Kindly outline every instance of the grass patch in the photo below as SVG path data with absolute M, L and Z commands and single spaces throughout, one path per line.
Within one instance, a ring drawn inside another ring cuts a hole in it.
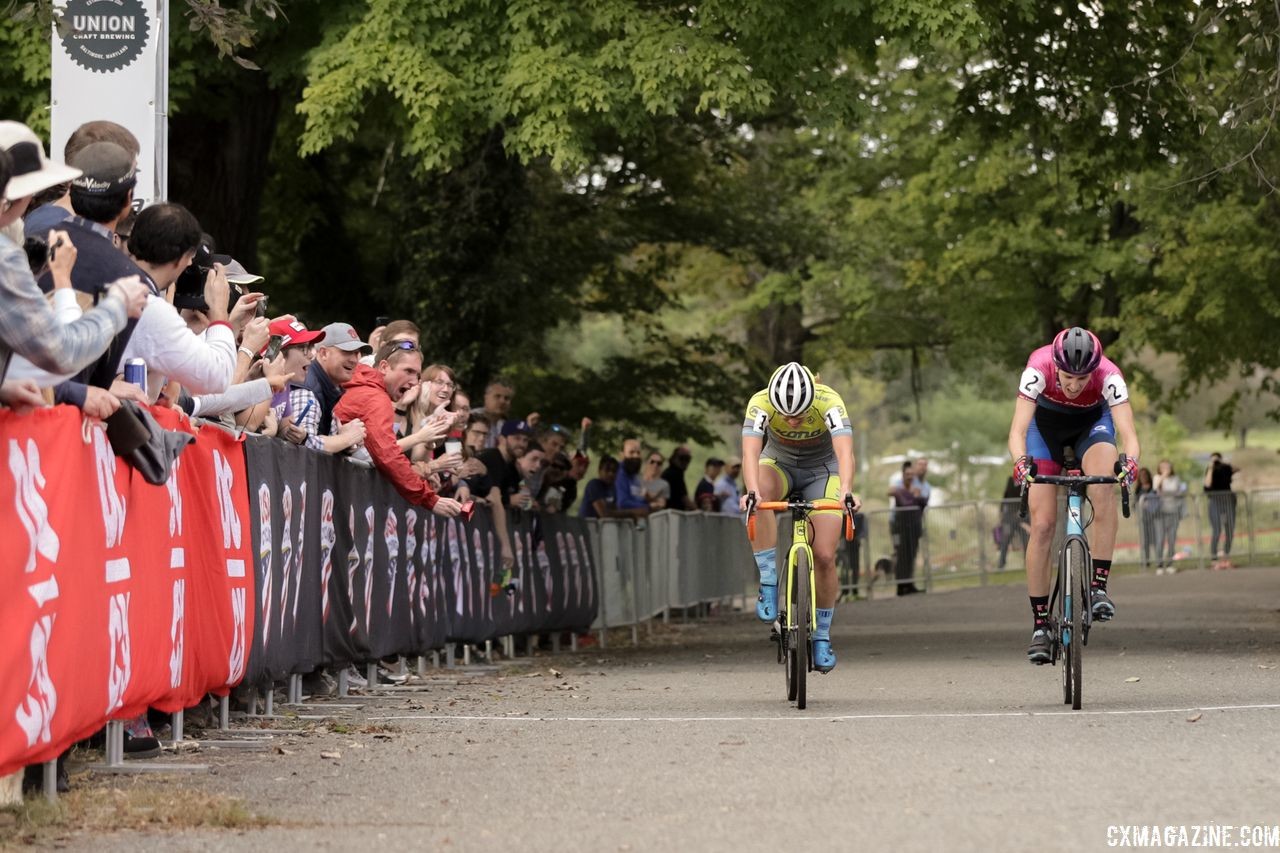
M 249 829 L 265 827 L 276 821 L 250 811 L 241 799 L 179 787 L 153 778 L 97 778 L 90 774 L 73 776 L 73 789 L 52 804 L 39 795 L 28 797 L 21 806 L 0 809 L 0 835 L 23 844 L 47 845 L 72 836 L 127 830 L 182 830 L 198 828 Z

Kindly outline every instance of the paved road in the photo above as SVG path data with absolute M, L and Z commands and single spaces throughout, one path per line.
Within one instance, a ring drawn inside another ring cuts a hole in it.
M 1086 658 L 1085 710 L 1074 713 L 1062 705 L 1058 670 L 1024 663 L 1029 621 L 1022 588 L 1000 587 L 841 606 L 834 633 L 841 664 L 832 675 L 814 678 L 808 711 L 789 708 L 763 627 L 742 613 L 658 632 L 646 647 L 537 658 L 530 669 L 502 676 L 432 677 L 424 692 L 374 700 L 343 716 L 354 732 L 317 734 L 289 741 L 288 753 L 205 753 L 217 773 L 181 782 L 245 796 L 253 807 L 286 823 L 257 831 L 113 835 L 106 839 L 71 839 L 81 849 L 356 848 L 479 850 L 776 850 L 780 848 L 930 850 L 1066 850 L 1107 848 L 1111 825 L 1280 825 L 1280 570 L 1119 577 L 1113 584 L 1119 619 L 1094 631 Z M 336 761 L 318 758 L 323 749 L 342 753 Z

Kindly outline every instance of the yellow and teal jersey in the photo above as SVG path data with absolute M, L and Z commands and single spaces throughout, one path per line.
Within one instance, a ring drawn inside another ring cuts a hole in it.
M 742 431 L 743 436 L 767 438 L 767 454 L 785 464 L 802 465 L 824 461 L 833 455 L 832 437 L 838 435 L 852 435 L 852 428 L 846 407 L 840 395 L 828 386 L 816 384 L 813 404 L 803 415 L 803 420 L 793 428 L 769 401 L 767 389 L 757 392 L 748 403 Z

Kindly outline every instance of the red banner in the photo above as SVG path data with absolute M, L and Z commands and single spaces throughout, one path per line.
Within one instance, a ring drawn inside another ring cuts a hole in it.
M 130 719 L 151 706 L 168 712 L 193 705 L 207 692 L 222 693 L 242 679 L 253 633 L 253 567 L 244 456 L 237 439 L 213 427 L 194 430 L 170 409 L 153 412 L 164 428 L 193 432 L 197 439 L 184 449 L 166 486 L 152 486 L 113 453 L 103 430 L 89 425 L 75 408 L 61 406 L 21 415 L 0 409 L 0 519 L 0 740 L 0 777 L 31 763 L 49 760 L 111 719 Z

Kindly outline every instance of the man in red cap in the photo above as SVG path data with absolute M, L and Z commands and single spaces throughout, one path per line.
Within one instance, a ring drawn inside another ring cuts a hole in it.
M 406 348 L 398 342 L 382 346 L 375 355 L 373 368 L 362 364 L 356 368 L 353 378 L 344 385 L 345 391 L 333 412 L 335 418 L 344 423 L 358 419 L 364 423 L 366 431 L 364 445 L 375 465 L 406 500 L 446 517 L 458 516 L 462 505 L 456 500 L 439 497 L 427 482 L 415 472 L 408 458 L 399 447 L 393 426 L 394 401 L 401 399 L 406 391 L 418 384 L 422 365 L 422 354 L 416 347 Z
M 269 341 L 264 351 L 270 357 L 283 359 L 286 374 L 292 376 L 287 388 L 274 394 L 271 401 L 271 417 L 264 432 L 321 452 L 338 453 L 362 442 L 365 437 L 364 425 L 358 418 L 335 428 L 330 435 L 319 435 L 320 406 L 315 394 L 304 384 L 316 341 L 323 337 L 324 332 L 308 330 L 304 323 L 288 316 L 271 321 L 269 328 Z M 275 422 L 275 429 L 270 428 L 272 418 Z

